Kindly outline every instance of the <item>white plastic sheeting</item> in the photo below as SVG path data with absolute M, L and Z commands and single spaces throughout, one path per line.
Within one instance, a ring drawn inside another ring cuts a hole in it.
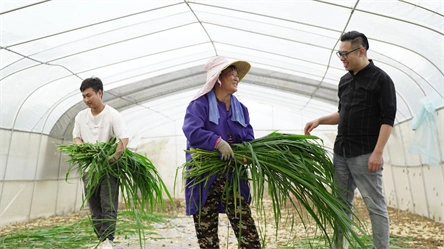
M 82 103 L 79 87 L 82 79 L 92 76 L 99 76 L 105 84 L 104 101 L 122 112 L 131 134 L 130 147 L 155 158 L 165 177 L 172 177 L 175 166 L 183 162 L 184 139 L 181 128 L 185 108 L 193 95 L 205 81 L 204 62 L 216 55 L 246 60 L 252 64 L 252 69 L 240 85 L 237 97 L 249 107 L 257 137 L 275 129 L 300 133 L 305 123 L 314 118 L 336 111 L 336 90 L 339 79 L 345 72 L 336 54 L 340 36 L 344 31 L 357 30 L 366 34 L 370 44 L 369 57 L 392 77 L 397 90 L 398 107 L 394 130 L 386 156 L 386 164 L 394 166 L 396 171 L 408 167 L 423 170 L 428 166 L 421 156 L 407 153 L 414 134 L 409 122 L 422 108 L 421 99 L 427 96 L 438 96 L 436 111 L 444 108 L 444 5 L 442 1 L 376 1 L 372 0 L 350 1 L 125 1 L 16 1 L 0 0 L 0 94 L 1 115 L 0 206 L 1 224 L 46 215 L 70 211 L 78 207 L 79 184 L 67 185 L 64 181 L 65 159 L 55 152 L 54 142 L 70 142 L 74 115 L 86 106 Z M 391 202 L 393 206 L 415 212 L 414 184 L 422 184 L 425 192 L 430 188 L 442 190 L 433 198 L 428 198 L 424 204 L 441 206 L 440 216 L 429 210 L 419 213 L 443 222 L 443 188 L 444 177 L 442 159 L 443 121 L 438 117 L 436 134 L 440 142 L 438 167 L 431 169 L 436 180 L 429 181 L 423 172 L 420 182 L 407 181 L 411 203 L 403 205 L 402 201 Z M 318 127 L 318 134 L 330 146 L 335 136 L 335 127 Z M 405 198 L 401 191 L 395 191 L 386 197 L 398 200 Z M 388 187 L 396 181 L 397 176 L 386 180 Z M 51 195 L 41 189 L 49 188 L 57 193 Z M 41 207 L 44 203 L 56 203 L 50 208 Z M 25 210 L 17 214 L 9 213 L 20 209 Z
M 294 107 L 309 110 L 320 108 L 310 102 L 321 87 L 335 89 L 338 79 L 345 71 L 334 53 L 338 47 L 341 33 L 355 29 L 363 32 L 368 36 L 370 45 L 369 57 L 392 76 L 397 87 L 398 97 L 398 108 L 397 123 L 409 119 L 420 107 L 418 99 L 433 92 L 443 95 L 443 3 L 438 1 L 351 1 L 335 3 L 319 1 L 228 1 L 1 1 L 1 58 L 2 116 L 0 127 L 49 134 L 56 121 L 75 103 L 79 102 L 78 89 L 81 79 L 94 75 L 102 78 L 105 83 L 105 90 L 198 65 L 203 65 L 207 59 L 217 54 L 250 61 L 256 70 L 269 69 L 276 73 L 262 76 L 272 80 L 279 77 L 279 72 L 299 76 L 301 82 L 311 82 L 304 88 L 295 89 L 290 81 L 284 86 L 279 86 L 286 91 L 299 90 L 300 94 L 308 96 L 303 104 Z M 178 90 L 173 86 L 161 96 L 174 93 Z M 266 96 L 262 101 L 270 101 L 280 96 Z M 185 105 L 188 101 L 185 97 L 182 103 L 175 102 L 170 105 Z M 136 105 L 142 104 L 135 98 Z M 330 108 L 321 110 L 331 112 Z

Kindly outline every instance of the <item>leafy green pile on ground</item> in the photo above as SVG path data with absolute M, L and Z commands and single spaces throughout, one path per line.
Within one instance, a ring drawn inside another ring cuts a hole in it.
M 0 243 L 0 248 L 7 248 L 26 249 L 37 248 L 41 249 L 68 248 L 93 248 L 98 242 L 94 234 L 92 223 L 90 217 L 86 216 L 70 224 L 69 223 L 47 227 L 37 227 L 28 229 L 16 230 L 8 233 L 1 236 Z M 138 213 L 138 219 L 142 220 L 141 224 L 134 222 L 135 217 L 135 213 L 130 211 L 119 211 L 117 223 L 116 237 L 121 237 L 126 238 L 139 236 L 139 229 L 143 229 L 145 234 L 155 233 L 152 224 L 164 222 L 164 219 L 169 216 L 165 214 L 145 213 L 142 214 Z

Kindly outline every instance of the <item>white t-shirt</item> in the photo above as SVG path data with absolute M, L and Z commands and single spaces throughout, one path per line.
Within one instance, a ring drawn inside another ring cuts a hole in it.
M 126 128 L 125 124 L 119 112 L 113 108 L 105 104 L 105 108 L 96 116 L 92 115 L 91 109 L 89 108 L 81 111 L 77 114 L 75 118 L 75 122 L 73 132 L 73 138 L 79 137 L 85 142 L 93 143 L 100 142 L 107 142 L 113 137 L 121 138 L 129 138 Z

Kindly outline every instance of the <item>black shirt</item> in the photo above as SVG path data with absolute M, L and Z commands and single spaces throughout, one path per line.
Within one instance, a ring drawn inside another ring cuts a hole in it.
M 393 126 L 396 112 L 396 96 L 394 84 L 390 77 L 383 71 L 374 65 L 373 61 L 369 60 L 369 64 L 355 75 L 351 71 L 344 75 L 339 82 L 338 91 L 339 102 L 338 111 L 340 115 L 338 127 L 338 132 L 334 147 L 334 152 L 340 156 L 349 157 L 354 157 L 372 152 L 377 142 L 381 125 L 385 124 Z

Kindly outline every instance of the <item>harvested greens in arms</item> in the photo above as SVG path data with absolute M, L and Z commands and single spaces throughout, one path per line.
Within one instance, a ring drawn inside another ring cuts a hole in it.
M 362 249 L 364 245 L 359 238 L 365 232 L 350 218 L 345 214 L 344 210 L 351 210 L 339 198 L 338 191 L 334 184 L 334 168 L 328 153 L 318 137 L 274 132 L 266 136 L 247 142 L 231 145 L 234 153 L 234 158 L 230 161 L 222 161 L 217 150 L 211 151 L 193 148 L 188 151 L 192 154 L 192 160 L 186 162 L 182 167 L 183 177 L 193 179 L 189 184 L 205 183 L 212 175 L 230 172 L 232 179 L 226 186 L 226 194 L 229 191 L 238 192 L 240 179 L 250 178 L 253 200 L 252 204 L 256 206 L 259 213 L 264 213 L 264 194 L 268 186 L 268 195 L 272 202 L 276 231 L 278 235 L 279 220 L 282 216 L 279 208 L 290 205 L 294 207 L 303 223 L 306 227 L 306 220 L 302 206 L 316 223 L 319 230 L 326 239 L 326 243 L 332 245 L 335 234 L 331 237 L 332 230 L 328 229 L 337 226 L 343 231 L 347 240 L 351 242 L 356 241 L 350 244 Z M 361 235 L 356 234 L 355 229 L 359 230 Z M 295 221 L 291 218 L 292 228 Z M 245 158 L 248 163 L 243 164 Z M 265 222 L 267 217 L 263 217 Z
M 97 188 L 102 178 L 111 175 L 118 178 L 120 188 L 126 207 L 143 211 L 146 208 L 152 210 L 157 206 L 165 209 L 164 197 L 163 192 L 167 195 L 168 199 L 173 203 L 172 198 L 158 171 L 149 159 L 126 148 L 123 154 L 113 163 L 109 163 L 109 160 L 114 157 L 118 141 L 115 137 L 108 142 L 74 144 L 58 144 L 58 151 L 63 152 L 71 158 L 67 161 L 70 165 L 66 175 L 66 181 L 69 175 L 73 170 L 77 170 L 80 174 L 81 179 L 85 176 L 89 179 L 87 188 L 86 199 L 88 199 L 95 188 Z

